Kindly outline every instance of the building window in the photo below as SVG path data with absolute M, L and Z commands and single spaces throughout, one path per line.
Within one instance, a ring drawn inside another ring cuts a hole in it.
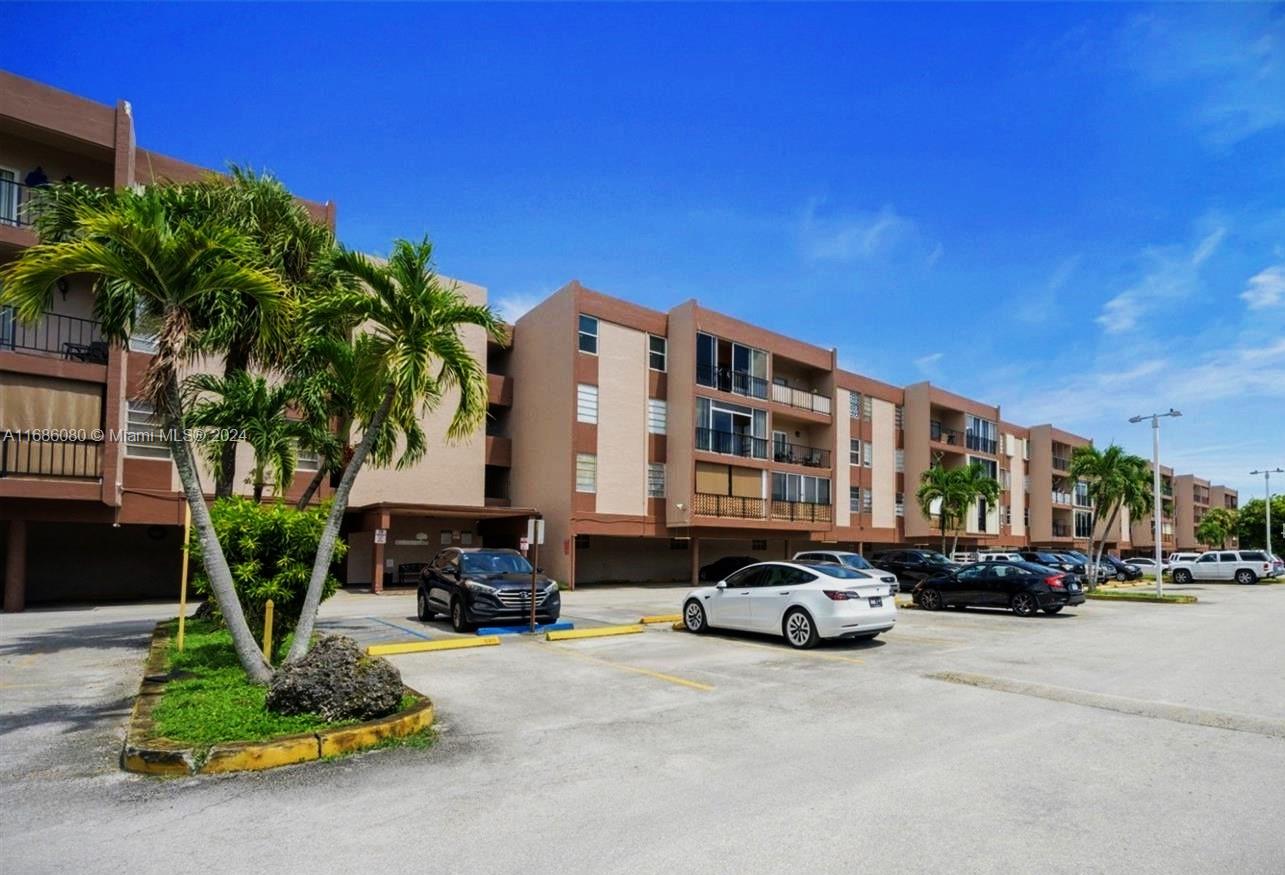
M 904 449 L 895 449 L 895 470 L 898 474 L 904 472 Z
M 867 441 L 862 448 L 862 462 L 865 467 L 872 467 L 872 445 Z
M 1023 486 L 1024 492 L 1029 493 L 1030 491 L 1030 475 L 1024 475 L 1023 480 Z
M 898 404 L 895 408 L 895 428 L 899 430 L 904 429 L 904 407 Z
M 298 449 L 296 459 L 296 470 L 303 472 L 315 472 L 320 469 L 321 461 L 320 454 L 315 451 Z
M 850 512 L 859 513 L 861 508 L 861 489 L 858 487 L 850 487 L 849 504 Z
M 579 322 L 578 347 L 580 351 L 596 355 L 598 351 L 598 331 L 599 327 L 598 320 L 594 317 L 580 314 Z
M 1076 538 L 1085 539 L 1091 538 L 1092 534 L 1092 517 L 1090 513 L 1076 511 L 1074 521 Z
M 850 439 L 850 465 L 861 465 L 861 447 L 862 443 L 860 439 Z
M 862 418 L 867 421 L 872 420 L 873 403 L 873 399 L 869 396 L 862 396 Z
M 650 434 L 665 435 L 667 428 L 667 402 L 663 399 L 648 399 L 648 431 Z
M 767 543 L 766 539 L 752 539 L 751 544 L 751 551 L 763 551 L 767 549 Z
M 904 501 L 904 494 L 899 492 L 895 496 L 895 513 L 897 517 L 904 517 L 905 508 Z
M 796 474 L 772 473 L 772 497 L 774 501 L 800 502 L 830 505 L 830 479 Z
M 664 464 L 649 463 L 647 467 L 648 482 L 647 480 L 648 497 L 653 498 L 664 498 L 666 494 L 666 481 L 665 468 Z
M 667 371 L 667 341 L 665 337 L 649 336 L 649 369 L 662 372 Z
M 849 406 L 849 414 L 851 419 L 859 419 L 861 415 L 861 411 L 862 397 L 860 393 L 852 392 L 849 396 L 850 403 Z
M 575 545 L 576 549 L 588 549 L 591 545 L 590 536 L 586 534 L 577 534 L 575 537 Z
M 583 493 L 596 493 L 596 455 L 592 454 L 578 453 L 576 457 L 576 491 Z
M 165 459 L 171 458 L 169 447 L 163 439 L 163 425 L 151 404 L 130 400 L 127 407 L 127 427 L 126 456 Z
M 862 511 L 868 513 L 872 511 L 872 490 L 868 488 L 862 488 Z
M 598 386 L 586 384 L 578 384 L 577 389 L 577 422 L 596 424 L 598 420 Z

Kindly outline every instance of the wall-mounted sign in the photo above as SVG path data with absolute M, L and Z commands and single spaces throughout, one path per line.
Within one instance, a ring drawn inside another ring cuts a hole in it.
M 387 529 L 379 528 L 374 531 L 374 543 L 382 545 L 387 543 Z

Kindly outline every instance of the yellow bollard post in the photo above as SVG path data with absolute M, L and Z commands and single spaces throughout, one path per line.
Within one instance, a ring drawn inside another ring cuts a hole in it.
M 190 504 L 184 499 L 184 506 L 185 512 L 183 533 L 181 567 L 181 582 L 177 642 L 177 647 L 180 652 L 184 650 L 184 643 L 187 597 L 187 584 L 189 565 L 189 547 L 191 524 L 191 511 Z
M 274 602 L 270 599 L 265 602 L 264 619 L 263 646 L 263 652 L 265 660 L 270 664 L 272 659 L 272 635 Z

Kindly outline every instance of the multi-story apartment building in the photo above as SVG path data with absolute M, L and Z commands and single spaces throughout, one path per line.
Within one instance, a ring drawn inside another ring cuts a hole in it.
M 1202 550 L 1204 546 L 1196 534 L 1196 529 L 1205 513 L 1210 509 L 1211 494 L 1209 481 L 1190 474 L 1181 474 L 1173 478 L 1173 512 L 1176 549 L 1182 551 Z
M 1177 550 L 1176 529 L 1174 515 L 1175 506 L 1174 497 L 1174 477 L 1173 468 L 1161 464 L 1161 502 L 1162 506 L 1161 529 L 1161 549 L 1164 554 Z M 1130 538 L 1132 551 L 1140 555 L 1151 555 L 1155 547 L 1154 526 L 1154 513 L 1150 513 L 1131 521 L 1130 528 Z M 1148 474 L 1154 472 L 1153 464 L 1148 463 Z
M 1238 491 L 1223 485 L 1211 485 L 1209 492 L 1210 508 L 1223 508 L 1233 513 L 1238 510 Z M 1239 546 L 1238 535 L 1234 532 L 1228 536 L 1225 546 L 1231 549 Z M 1221 545 L 1206 545 L 1210 547 L 1217 547 Z
M 1030 528 L 1027 534 L 1028 543 L 1037 547 L 1087 550 L 1091 542 L 1093 522 L 1093 509 L 1086 482 L 1075 480 L 1070 473 L 1072 454 L 1077 447 L 1091 445 L 1090 439 L 1056 428 L 1050 423 L 1029 428 L 1029 469 L 1032 486 L 1030 496 Z

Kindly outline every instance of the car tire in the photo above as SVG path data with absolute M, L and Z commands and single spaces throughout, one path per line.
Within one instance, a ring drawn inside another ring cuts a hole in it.
M 429 609 L 426 595 L 421 591 L 417 593 L 417 613 L 418 619 L 422 622 L 427 622 L 433 620 L 436 616 L 434 612 Z
M 1055 606 L 1043 608 L 1043 610 L 1046 614 L 1053 615 L 1060 613 L 1064 606 Z
M 1192 576 L 1190 571 L 1185 569 L 1179 569 L 1173 572 L 1172 581 L 1175 584 L 1188 584 L 1192 582 Z
M 1235 574 L 1235 582 L 1242 585 L 1248 585 L 1255 584 L 1258 579 L 1254 572 L 1249 569 L 1240 569 Z
M 1027 592 L 1019 592 L 1012 597 L 1010 604 L 1012 610 L 1016 615 L 1025 617 L 1034 616 L 1039 611 L 1038 600 L 1033 594 Z
M 698 634 L 706 632 L 709 628 L 706 616 L 703 607 L 697 599 L 691 599 L 684 605 L 683 617 L 684 627 L 690 632 Z
M 457 597 L 452 599 L 450 606 L 450 615 L 452 628 L 459 633 L 466 633 L 471 631 L 470 625 L 467 619 L 465 607 L 460 599 Z
M 804 609 L 798 607 L 788 610 L 783 620 L 782 633 L 787 643 L 797 649 L 808 649 L 813 647 L 819 642 L 819 637 L 814 620 Z
M 919 602 L 922 609 L 930 611 L 940 610 L 944 606 L 944 601 L 940 591 L 933 589 L 926 589 L 921 593 Z
M 1125 582 L 1127 579 L 1127 574 L 1123 571 L 1117 571 L 1115 575 L 1115 580 L 1119 582 Z

